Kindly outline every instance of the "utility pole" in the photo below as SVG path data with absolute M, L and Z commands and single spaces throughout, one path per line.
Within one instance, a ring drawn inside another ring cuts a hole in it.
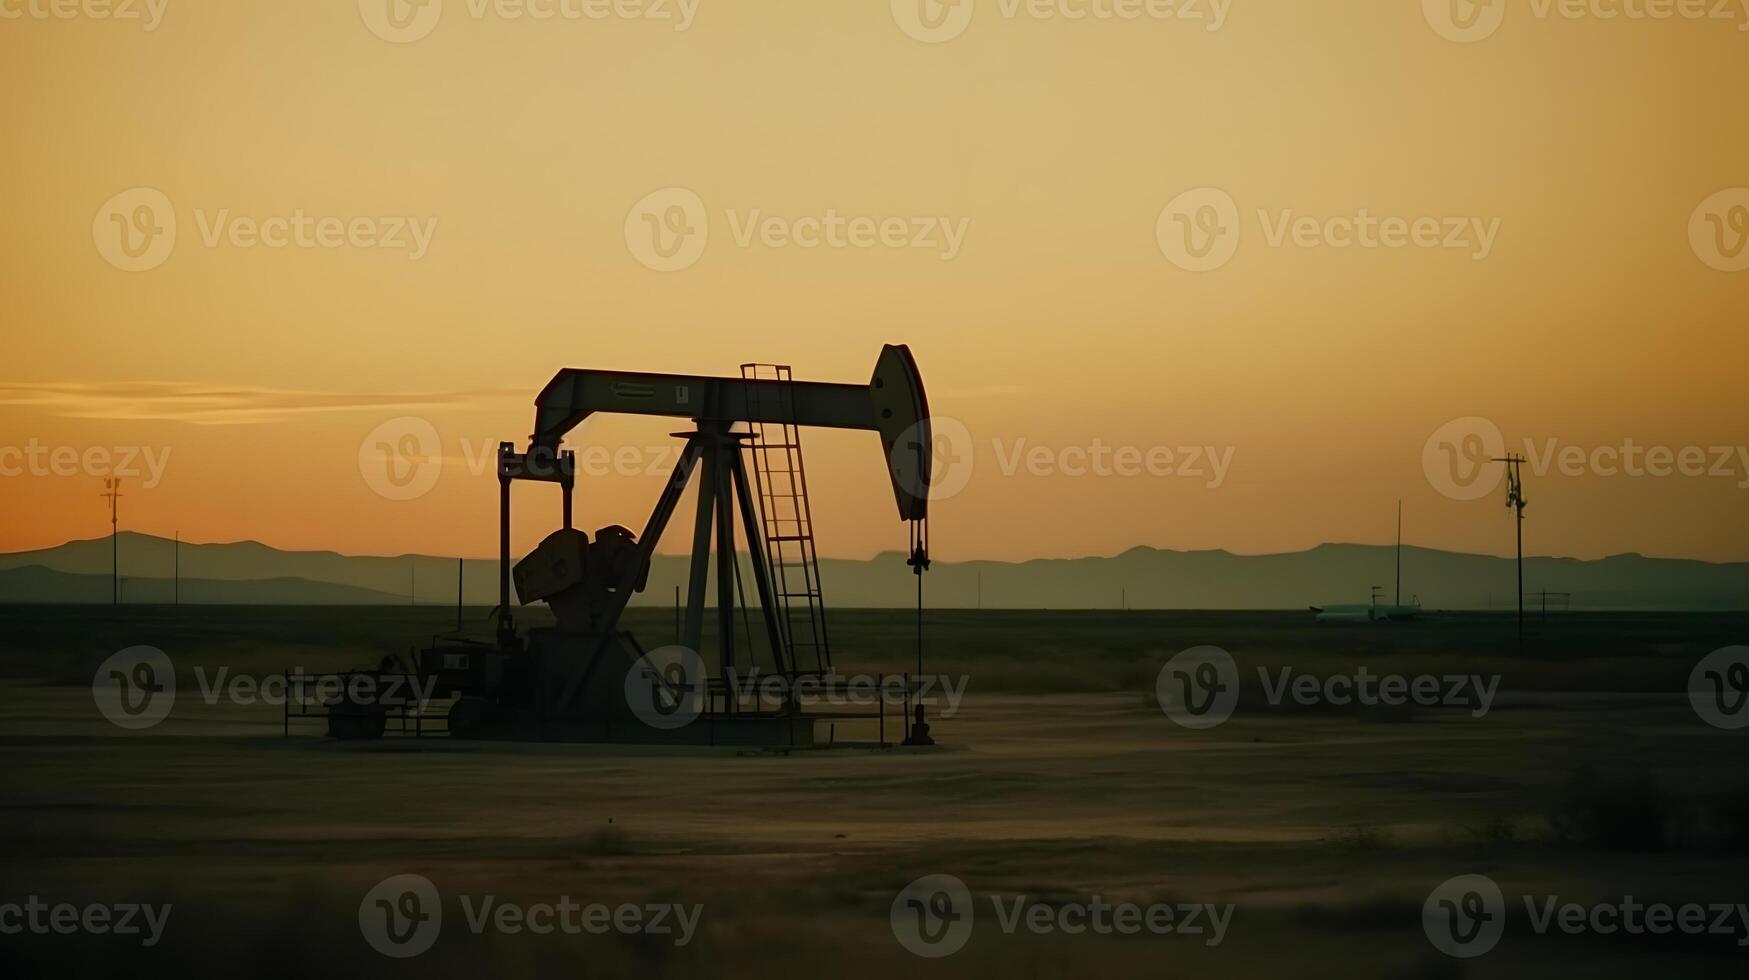
M 1525 460 L 1524 456 L 1510 452 L 1506 457 L 1495 459 L 1506 464 L 1508 486 L 1506 502 L 1507 507 L 1515 510 L 1517 547 L 1518 607 L 1518 632 L 1519 644 L 1522 649 L 1524 630 L 1523 544 L 1523 532 L 1524 510 L 1527 504 L 1521 478 L 1521 465 Z
M 1399 499 L 1397 506 L 1397 527 L 1395 593 L 1395 605 L 1401 607 L 1401 569 L 1402 547 L 1402 503 Z
M 464 586 L 464 567 L 465 559 L 458 557 L 457 594 L 457 634 L 461 633 L 464 627 L 463 612 Z
M 179 530 L 174 532 L 173 545 L 173 607 L 179 607 Z
M 409 555 L 409 607 L 416 606 L 416 557 Z
M 120 478 L 105 478 L 105 491 L 99 496 L 108 498 L 111 506 L 112 528 L 112 605 L 120 604 L 118 533 L 118 500 L 120 496 Z

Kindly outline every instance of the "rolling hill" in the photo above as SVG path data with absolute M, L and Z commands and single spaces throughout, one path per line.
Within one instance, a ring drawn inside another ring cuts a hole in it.
M 1327 544 L 1303 552 L 1241 556 L 1223 551 L 1175 551 L 1138 547 L 1115 556 L 1009 562 L 936 562 L 925 579 L 926 605 L 938 608 L 1116 608 L 1126 602 L 1132 608 L 1285 609 L 1328 603 L 1365 603 L 1372 585 L 1392 588 L 1394 555 L 1390 546 Z M 251 542 L 181 545 L 181 595 L 184 602 L 322 604 L 454 603 L 459 559 L 433 556 L 350 556 L 332 552 L 286 551 Z M 1526 591 L 1571 592 L 1571 609 L 1749 610 L 1749 563 L 1714 563 L 1628 554 L 1593 560 L 1547 557 L 1525 559 Z M 99 537 L 35 551 L 0 554 L 0 602 L 109 602 L 111 542 Z M 1403 552 L 1405 600 L 1418 595 L 1429 609 L 1507 609 L 1513 604 L 1516 575 L 1512 559 L 1408 547 Z M 915 582 L 901 555 L 892 552 L 867 560 L 823 559 L 821 575 L 829 605 L 845 607 L 905 607 L 915 603 Z M 173 558 L 171 540 L 126 532 L 118 540 L 127 601 L 170 601 Z M 640 604 L 669 605 L 687 570 L 683 556 L 658 555 Z M 472 606 L 496 604 L 496 561 L 461 560 L 464 600 Z

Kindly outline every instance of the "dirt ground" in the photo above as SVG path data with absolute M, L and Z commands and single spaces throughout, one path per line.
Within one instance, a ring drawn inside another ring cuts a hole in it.
M 1745 624 L 1729 618 L 1620 617 L 1555 624 L 1522 656 L 1493 619 L 1328 631 L 1286 614 L 1057 614 L 945 613 L 936 661 L 970 680 L 958 713 L 936 719 L 937 748 L 768 753 L 706 748 L 484 743 L 432 738 L 340 744 L 309 724 L 285 739 L 278 706 L 205 700 L 192 666 L 262 674 L 282 666 L 339 667 L 443 627 L 443 611 L 83 612 L 2 608 L 0 902 L 171 903 L 161 939 L 29 932 L 0 936 L 6 975 L 560 975 L 1123 976 L 1645 976 L 1741 976 L 1749 948 L 1749 922 L 1693 936 L 1537 928 L 1538 903 L 1749 904 L 1741 814 L 1749 733 L 1705 724 L 1682 692 L 1695 660 Z M 1386 711 L 1326 705 L 1274 708 L 1249 697 L 1228 722 L 1200 732 L 1173 723 L 1151 695 L 1160 665 L 1193 641 L 1228 644 L 1243 669 L 1499 675 L 1498 696 L 1484 716 L 1461 704 Z M 683 946 L 673 936 L 473 931 L 468 915 L 487 896 L 526 907 L 559 902 L 698 906 L 697 930 Z M 1094 902 L 1231 907 L 1223 936 L 1006 930 L 998 907 L 1019 897 L 1057 909 Z M 177 662 L 179 686 L 171 718 L 148 731 L 122 732 L 94 708 L 92 665 L 129 642 L 152 642 Z M 443 926 L 428 953 L 403 960 L 378 954 L 362 935 L 361 908 L 376 883 L 403 873 L 424 876 L 442 897 Z M 1441 883 L 1468 873 L 1490 877 L 1505 896 L 1504 933 L 1490 953 L 1461 960 L 1434 948 L 1422 908 Z M 910 882 L 931 874 L 963 880 L 976 910 L 964 949 L 937 959 L 914 955 L 895 933 L 894 903 Z M 904 616 L 869 613 L 841 620 L 842 643 L 881 669 L 905 663 Z M 1080 663 L 1099 681 L 1071 694 L 1030 690 Z

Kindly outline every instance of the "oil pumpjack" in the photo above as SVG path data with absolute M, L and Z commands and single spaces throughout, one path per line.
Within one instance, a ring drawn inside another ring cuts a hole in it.
M 927 526 L 932 443 L 928 405 L 917 365 L 906 345 L 884 346 L 867 385 L 794 381 L 785 367 L 744 365 L 742 378 L 569 369 L 558 372 L 536 399 L 534 431 L 524 452 L 507 442 L 499 445 L 499 600 L 495 641 L 442 639 L 418 656 L 418 674 L 437 698 L 456 698 L 448 713 L 449 734 L 462 737 L 566 737 L 635 740 L 651 734 L 626 688 L 647 654 L 620 622 L 630 597 L 644 589 L 652 556 L 696 473 L 698 490 L 684 621 L 676 647 L 691 663 L 658 665 L 651 682 L 683 691 L 656 693 L 670 712 L 686 691 L 724 692 L 738 667 L 744 671 L 753 652 L 736 647 L 737 521 L 745 538 L 760 619 L 774 670 L 788 679 L 830 671 L 809 507 L 800 459 L 799 428 L 819 427 L 877 432 L 899 517 L 910 526 L 909 566 L 918 577 L 928 567 Z M 590 536 L 573 526 L 575 454 L 559 447 L 565 436 L 593 415 L 606 413 L 670 417 L 692 421 L 677 462 L 641 534 L 612 524 Z M 511 487 L 521 481 L 557 483 L 562 491 L 562 525 L 513 567 L 510 552 Z M 742 723 L 718 726 L 712 740 L 770 741 L 780 728 L 795 742 L 797 706 L 789 701 L 773 712 L 726 695 L 713 719 Z M 520 603 L 546 602 L 556 625 L 518 629 L 511 601 L 512 583 Z M 714 671 L 705 665 L 702 645 L 714 555 L 717 616 Z M 928 727 L 919 704 L 905 729 L 927 741 Z M 917 653 L 921 672 L 921 619 Z M 811 723 L 801 737 L 811 742 Z

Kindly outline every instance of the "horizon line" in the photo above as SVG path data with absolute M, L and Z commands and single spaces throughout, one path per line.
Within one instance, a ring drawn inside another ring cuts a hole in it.
M 1428 546 L 1390 542 L 1379 544 L 1349 541 L 1326 541 L 1301 549 L 1277 551 L 1237 552 L 1225 548 L 1179 549 L 1137 544 L 1108 555 L 1045 556 L 1017 559 L 976 558 L 937 560 L 937 564 L 962 566 L 976 564 L 1021 565 L 1037 562 L 1064 561 L 1114 560 L 1135 551 L 1185 555 L 1221 554 L 1237 558 L 1267 558 L 1308 554 L 1321 548 L 1340 547 L 1376 548 L 1394 550 L 1399 547 L 1445 555 L 1513 561 L 1514 555 L 1450 550 Z M 455 560 L 497 562 L 500 556 L 445 555 L 413 552 L 393 554 L 351 553 L 332 548 L 291 549 L 253 538 L 224 541 L 198 541 L 168 537 L 143 531 L 131 530 L 116 533 L 171 544 L 178 542 L 199 547 L 222 547 L 240 545 L 254 545 L 285 554 L 332 554 L 342 558 Z M 1713 566 L 1748 564 L 1749 559 L 1719 561 L 1683 556 L 1655 555 L 1631 551 L 1594 558 L 1581 558 L 1569 555 L 1524 555 L 1525 560 L 1547 560 L 1589 562 L 1631 557 L 1662 561 L 1680 561 Z M 10 551 L 0 551 L 1 558 L 51 551 L 71 545 L 102 542 L 111 535 L 101 535 L 90 538 L 71 538 L 54 545 Z M 890 555 L 904 557 L 905 551 L 893 549 L 862 558 L 821 555 L 822 560 L 858 562 L 873 562 Z M 656 554 L 651 557 L 685 557 L 689 551 Z M 748 553 L 738 546 L 737 553 Z

